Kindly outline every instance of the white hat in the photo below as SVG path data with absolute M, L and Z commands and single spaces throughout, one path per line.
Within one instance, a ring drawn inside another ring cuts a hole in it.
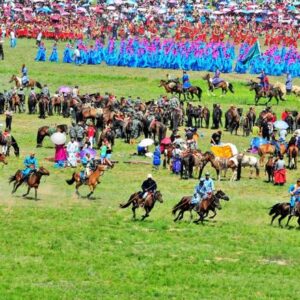
M 152 178 L 152 174 L 148 174 L 147 177 L 148 178 Z

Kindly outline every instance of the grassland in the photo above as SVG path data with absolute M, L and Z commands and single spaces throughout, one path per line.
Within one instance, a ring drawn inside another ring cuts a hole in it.
M 268 208 L 276 202 L 288 200 L 286 187 L 275 187 L 265 182 L 263 169 L 259 179 L 248 180 L 248 169 L 240 182 L 229 183 L 226 179 L 215 185 L 228 193 L 231 199 L 223 207 L 214 221 L 209 221 L 203 226 L 194 225 L 187 220 L 178 224 L 172 223 L 171 208 L 182 196 L 191 194 L 197 180 L 180 180 L 167 170 L 152 171 L 151 166 L 128 165 L 123 163 L 135 149 L 118 139 L 112 158 L 120 161 L 113 170 L 108 171 L 96 191 L 96 200 L 77 199 L 74 193 L 74 187 L 66 186 L 65 181 L 72 173 L 71 169 L 57 170 L 45 158 L 53 156 L 54 150 L 49 138 L 45 143 L 45 147 L 37 150 L 39 162 L 50 170 L 52 176 L 42 181 L 39 191 L 39 201 L 21 198 L 24 187 L 14 196 L 10 195 L 11 188 L 8 184 L 7 178 L 21 167 L 24 156 L 35 147 L 36 130 L 39 126 L 63 122 L 60 117 L 52 117 L 45 120 L 25 114 L 13 116 L 13 133 L 21 147 L 21 158 L 10 157 L 8 166 L 0 167 L 0 299 L 299 299 L 298 277 L 300 260 L 299 231 L 294 227 L 290 230 L 269 226 Z M 27 63 L 30 77 L 49 85 L 52 92 L 60 85 L 79 85 L 82 91 L 110 91 L 119 96 L 141 96 L 143 100 L 155 99 L 164 92 L 158 87 L 159 79 L 164 77 L 168 70 L 133 69 L 102 66 L 86 66 L 76 67 L 72 65 L 34 62 L 35 50 L 34 41 L 19 41 L 17 48 L 10 51 L 6 48 L 6 58 L 4 62 L 0 61 L 0 90 L 10 87 L 8 81 L 11 74 L 20 72 L 21 63 Z M 132 192 L 137 190 L 148 172 L 152 172 L 164 197 L 164 204 L 158 204 L 145 222 L 131 221 L 131 210 L 119 210 L 118 204 L 125 201 Z M 204 93 L 203 102 L 210 107 L 217 101 L 225 108 L 234 103 L 247 109 L 253 102 L 253 96 L 244 84 L 252 75 L 238 76 L 233 74 L 224 76 L 233 82 L 237 93 L 223 97 L 209 97 Z M 241 151 L 249 146 L 249 138 L 231 136 L 225 132 L 224 140 L 236 144 Z M 292 95 L 286 103 L 274 108 L 278 115 L 285 107 L 299 109 L 299 101 Z M 204 136 L 199 143 L 202 150 L 209 149 L 210 130 L 201 130 Z M 200 72 L 191 72 L 191 81 L 206 90 Z M 288 184 L 292 183 L 300 174 L 296 171 L 288 173 Z M 59 45 L 61 57 L 63 45 Z M 272 82 L 284 79 L 272 78 Z M 87 189 L 83 188 L 81 193 L 87 193 Z M 51 44 L 47 43 L 49 53 Z M 179 71 L 171 71 L 179 75 Z M 1 123 L 4 117 L 0 116 Z

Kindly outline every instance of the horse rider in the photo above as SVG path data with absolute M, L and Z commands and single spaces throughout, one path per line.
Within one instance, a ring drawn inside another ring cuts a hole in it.
M 202 177 L 199 182 L 199 184 L 195 187 L 193 196 L 191 200 L 191 204 L 193 209 L 197 211 L 198 210 L 199 210 L 200 205 L 203 199 L 207 197 L 208 193 L 208 189 L 207 188 L 204 184 L 205 180 L 206 179 Z
M 286 88 L 286 91 L 287 95 L 290 95 L 291 92 L 293 87 L 293 82 L 292 82 L 293 80 L 292 76 L 288 70 L 285 84 Z
M 166 76 L 167 78 L 167 84 L 169 87 L 169 88 L 173 90 L 177 85 L 179 83 L 178 78 L 174 78 L 176 77 L 171 74 L 169 72 Z
M 81 160 L 82 165 L 84 168 L 85 169 L 80 172 L 80 178 L 83 183 L 86 179 L 88 179 L 92 172 L 93 171 L 94 163 L 93 158 L 92 160 L 89 153 L 86 153 Z
M 29 156 L 26 157 L 24 161 L 25 168 L 26 169 L 22 170 L 22 182 L 26 181 L 29 178 L 30 174 L 36 171 L 38 167 L 38 161 L 35 157 L 35 152 L 31 152 Z
M 22 66 L 21 72 L 22 74 L 21 84 L 22 82 L 23 87 L 26 87 L 28 85 L 29 81 L 28 74 L 28 70 L 26 66 L 25 65 L 24 63 Z
M 193 85 L 191 85 L 189 76 L 186 71 L 183 71 L 182 81 L 183 85 L 182 88 L 183 86 L 183 91 L 185 92 Z
M 269 80 L 267 76 L 264 71 L 265 70 L 262 70 L 260 75 L 256 78 L 260 79 L 260 85 L 262 88 L 263 96 L 266 96 L 269 89 Z
M 141 187 L 142 191 L 143 192 L 139 192 L 139 197 L 143 200 L 145 200 L 149 193 L 155 194 L 154 193 L 156 192 L 157 188 L 157 184 L 150 173 L 149 175 L 148 173 L 147 178 L 144 182 L 143 182 Z
M 219 69 L 220 68 L 217 68 L 212 79 L 212 83 L 214 87 L 215 86 L 224 81 L 224 80 L 220 78 L 221 73 Z
M 289 187 L 290 201 L 290 213 L 291 215 L 295 215 L 295 210 L 296 202 L 300 202 L 300 178 L 299 178 L 296 183 L 297 184 L 293 184 Z
M 210 177 L 210 173 L 208 172 L 206 172 L 205 177 L 204 184 L 206 188 L 208 194 L 209 193 L 213 193 L 215 189 L 214 182 Z

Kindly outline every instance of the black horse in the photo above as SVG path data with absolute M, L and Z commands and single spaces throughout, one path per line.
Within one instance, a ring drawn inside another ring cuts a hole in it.
M 19 157 L 20 151 L 19 147 L 17 142 L 13 136 L 10 137 L 10 139 L 6 139 L 3 135 L 0 135 L 0 145 L 3 146 L 7 146 L 7 150 L 5 154 L 7 156 L 11 155 L 10 154 L 10 147 L 13 147 L 14 149 L 14 153 L 16 157 Z

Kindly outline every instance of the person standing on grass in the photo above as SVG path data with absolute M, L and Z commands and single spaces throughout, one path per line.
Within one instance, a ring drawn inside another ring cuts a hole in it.
M 0 37 L 0 59 L 3 60 L 4 60 L 4 49 L 3 51 L 4 38 Z
M 5 111 L 6 121 L 5 119 L 6 124 L 6 128 L 10 131 L 11 131 L 12 118 L 13 112 L 9 109 Z
M 15 48 L 16 46 L 16 39 L 15 32 L 13 29 L 10 33 L 10 46 L 11 48 Z
M 277 160 L 275 164 L 274 177 L 274 185 L 284 185 L 284 184 L 286 181 L 286 175 L 285 162 L 282 155 L 279 155 L 279 159 Z

